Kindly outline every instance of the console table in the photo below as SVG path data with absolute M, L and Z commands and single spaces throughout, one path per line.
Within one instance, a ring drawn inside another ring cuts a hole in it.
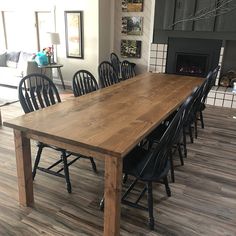
M 63 89 L 65 89 L 65 86 L 63 78 L 61 71 L 61 67 L 63 67 L 63 65 L 61 64 L 50 64 L 46 65 L 39 66 L 37 67 L 41 68 L 41 72 L 42 74 L 42 70 L 45 68 L 49 68 L 50 69 L 51 77 L 51 78 L 53 77 L 52 74 L 52 70 L 53 68 L 57 69 L 58 73 L 59 76 L 62 83 Z

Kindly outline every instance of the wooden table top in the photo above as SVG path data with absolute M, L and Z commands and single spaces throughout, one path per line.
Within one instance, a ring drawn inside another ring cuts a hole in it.
M 182 103 L 191 92 L 193 88 L 199 85 L 203 82 L 202 78 L 166 74 L 146 73 L 136 77 L 86 95 L 79 97 L 70 99 L 66 101 L 35 112 L 30 113 L 5 122 L 4 125 L 18 130 L 32 134 L 46 137 L 70 144 L 93 150 L 96 152 L 107 154 L 119 157 L 123 157 L 148 134 Z

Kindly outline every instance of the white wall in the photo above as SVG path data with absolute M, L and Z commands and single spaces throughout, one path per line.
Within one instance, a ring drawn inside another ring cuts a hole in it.
M 99 37 L 98 32 L 98 0 L 67 0 L 66 3 L 63 1 L 57 1 L 56 8 L 56 29 L 60 34 L 61 39 L 61 43 L 58 47 L 58 62 L 64 65 L 62 72 L 65 80 L 70 82 L 73 76 L 73 75 L 77 70 L 82 69 L 86 69 L 88 70 L 97 77 L 97 71 L 99 47 L 98 42 Z M 83 36 L 84 42 L 83 40 L 84 50 L 84 59 L 66 58 L 66 51 L 65 38 L 65 32 L 64 11 L 68 11 L 71 10 L 83 10 L 83 17 L 84 27 Z
M 114 9 L 114 5 L 113 0 L 100 0 L 99 3 L 99 63 L 105 60 L 109 60 L 109 58 L 111 51 L 111 44 L 112 30 L 111 30 L 114 24 L 114 18 L 113 20 L 112 10 Z
M 126 59 L 130 61 L 136 63 L 136 69 L 135 67 L 137 73 L 142 73 L 148 71 L 149 58 L 150 50 L 150 46 L 152 41 L 153 23 L 154 19 L 153 18 L 154 14 L 155 0 L 144 0 L 144 11 L 142 12 L 122 12 L 121 3 L 123 1 L 119 0 L 121 1 L 115 1 L 115 11 L 114 34 L 114 52 L 119 56 L 120 60 L 124 60 L 127 58 L 121 58 L 120 53 L 120 45 L 121 39 L 136 40 L 140 40 L 142 41 L 142 45 L 141 58 L 136 59 L 132 58 L 128 58 Z M 143 35 L 139 36 L 134 36 L 128 35 L 130 36 L 122 35 L 121 32 L 121 24 L 122 16 L 142 16 L 143 18 Z

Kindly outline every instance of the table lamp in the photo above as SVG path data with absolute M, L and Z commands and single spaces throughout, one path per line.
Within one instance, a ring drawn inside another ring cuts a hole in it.
M 54 45 L 58 45 L 60 44 L 60 40 L 59 33 L 53 32 L 48 32 L 51 45 L 52 45 L 52 51 L 51 64 L 55 64 Z

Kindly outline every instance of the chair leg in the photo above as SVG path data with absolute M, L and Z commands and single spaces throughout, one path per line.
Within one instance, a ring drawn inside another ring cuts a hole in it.
M 167 195 L 169 198 L 171 195 L 171 191 L 169 185 L 167 176 L 166 175 L 163 179 L 164 182 Z
M 63 161 L 64 167 L 64 171 L 67 187 L 68 194 L 69 193 L 71 193 L 71 186 L 69 174 L 69 170 L 67 162 L 66 152 L 64 151 L 62 151 L 61 156 L 61 157 Z
M 43 145 L 41 144 L 39 144 L 38 147 L 37 155 L 36 156 L 34 165 L 32 173 L 32 176 L 33 180 L 34 180 L 36 173 L 38 167 L 42 152 L 43 148 Z
M 170 160 L 171 172 L 171 178 L 172 182 L 175 182 L 174 169 L 174 164 L 173 159 L 172 150 L 168 151 L 170 152 L 169 156 Z
M 123 184 L 125 184 L 127 182 L 128 178 L 128 174 L 123 174 Z
M 201 125 L 202 129 L 204 129 L 204 125 L 203 114 L 201 110 L 200 112 L 200 117 Z
M 191 144 L 192 143 L 195 141 L 193 140 L 192 127 L 190 123 L 189 128 L 189 132 Z
M 96 174 L 97 170 L 96 165 L 93 158 L 91 157 L 88 158 L 90 159 L 92 166 L 93 170 Z
M 100 211 L 103 211 L 104 210 L 105 198 L 103 197 L 100 202 L 99 207 Z
M 179 154 L 180 160 L 182 167 L 184 164 L 184 162 L 181 148 L 181 144 L 179 143 L 178 142 L 177 146 Z
M 187 157 L 187 150 L 186 137 L 186 132 L 184 127 L 183 130 L 183 141 L 184 155 L 186 159 Z
M 148 182 L 147 185 L 147 191 L 148 195 L 147 196 L 148 204 L 149 220 L 149 226 L 150 230 L 154 230 L 154 223 L 153 208 L 153 201 L 152 186 L 152 182 Z
M 198 135 L 197 124 L 197 119 L 195 119 L 194 124 L 195 137 L 197 140 Z

